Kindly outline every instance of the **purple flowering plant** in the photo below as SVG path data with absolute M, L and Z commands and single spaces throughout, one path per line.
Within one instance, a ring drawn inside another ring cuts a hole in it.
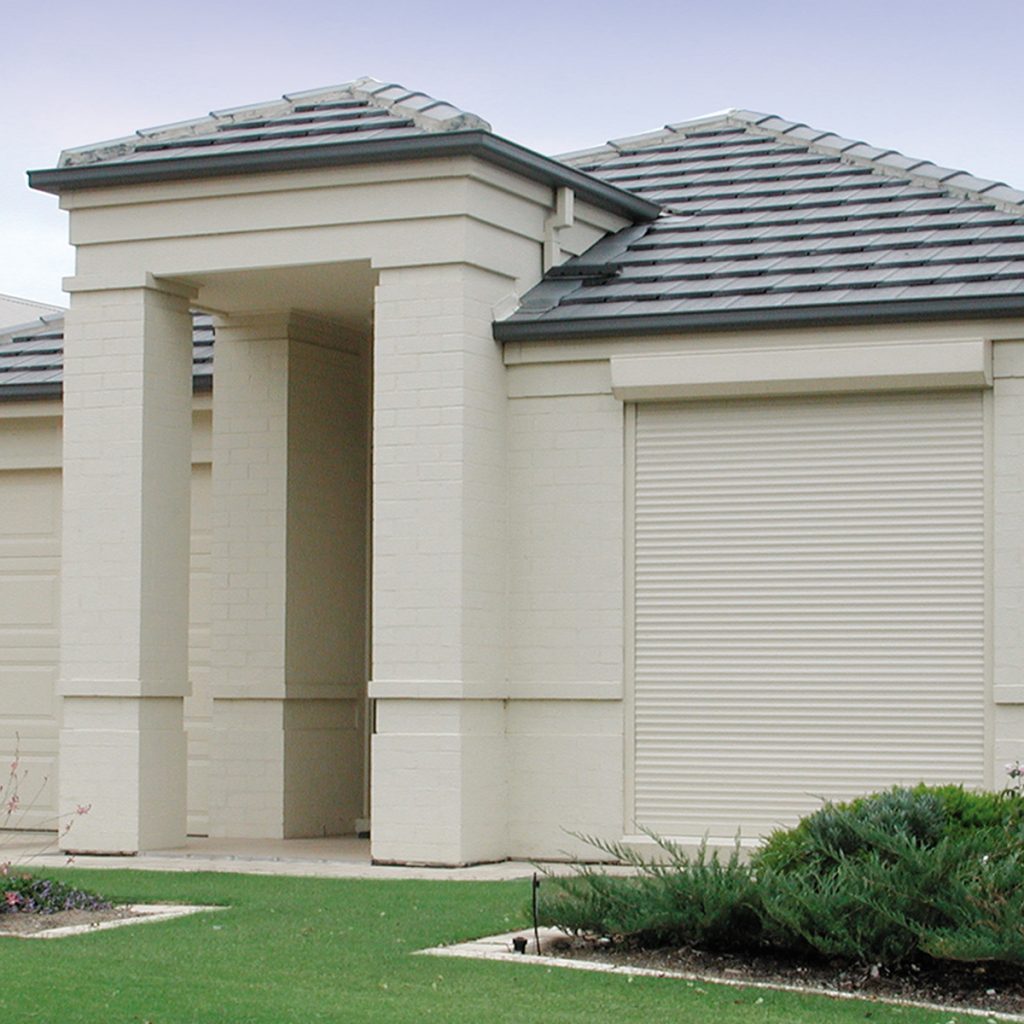
M 17 865 L 10 853 L 10 837 L 6 857 L 3 838 L 15 836 L 37 804 L 48 781 L 45 776 L 34 784 L 30 777 L 30 770 L 21 763 L 20 738 L 16 738 L 16 746 L 5 781 L 0 782 L 0 913 L 23 912 L 49 914 L 64 910 L 85 909 L 105 909 L 110 905 L 98 897 L 55 880 L 37 876 L 23 870 L 25 864 L 56 846 L 72 827 L 78 817 L 89 812 L 91 805 L 79 806 L 70 814 L 55 817 L 42 823 L 56 825 L 55 831 L 46 833 L 38 848 L 24 852 L 19 851 Z

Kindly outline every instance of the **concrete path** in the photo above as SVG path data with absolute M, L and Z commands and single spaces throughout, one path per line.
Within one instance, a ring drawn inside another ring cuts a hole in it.
M 333 837 L 321 839 L 266 840 L 223 840 L 191 837 L 183 848 L 150 851 L 132 856 L 104 856 L 76 855 L 72 862 L 77 867 L 173 871 L 211 871 L 334 878 L 417 879 L 461 880 L 505 880 L 529 877 L 535 868 L 527 862 L 512 861 L 459 868 L 416 867 L 375 865 L 371 863 L 369 841 L 352 837 Z M 68 857 L 56 850 L 54 836 L 47 833 L 0 832 L 0 862 L 42 866 L 61 866 L 68 863 Z

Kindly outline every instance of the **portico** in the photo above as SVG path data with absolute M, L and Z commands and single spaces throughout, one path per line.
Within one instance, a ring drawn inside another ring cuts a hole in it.
M 57 171 L 33 173 L 33 185 L 61 194 L 77 256 L 66 334 L 60 768 L 60 811 L 91 804 L 66 841 L 70 849 L 130 853 L 184 842 L 189 795 L 186 700 L 207 748 L 208 833 L 214 837 L 280 838 L 345 834 L 371 828 L 375 859 L 452 864 L 504 858 L 507 538 L 506 372 L 491 327 L 541 275 L 554 245 L 577 253 L 648 203 L 577 176 L 590 194 L 574 195 L 574 172 L 475 130 L 423 117 L 417 133 L 379 143 L 336 143 L 329 159 L 314 146 L 284 167 L 257 141 L 208 168 L 187 146 L 191 134 L 169 129 L 165 149 L 120 160 L 73 150 Z M 189 470 L 192 429 L 190 308 L 214 314 L 217 340 L 212 449 L 208 692 L 189 683 Z

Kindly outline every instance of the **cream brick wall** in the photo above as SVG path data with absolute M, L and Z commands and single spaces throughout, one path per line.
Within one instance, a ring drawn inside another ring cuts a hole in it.
M 504 812 L 507 774 L 502 702 L 492 699 L 506 690 L 507 556 L 506 389 L 500 349 L 490 335 L 495 305 L 508 297 L 510 281 L 465 265 L 382 271 L 376 297 L 374 397 L 373 668 L 371 695 L 377 698 L 377 720 L 373 746 L 372 819 L 373 855 L 380 860 L 455 863 L 507 856 Z
M 75 292 L 67 319 L 64 370 L 64 415 L 60 689 L 63 696 L 59 811 L 65 815 L 81 804 L 92 804 L 92 812 L 78 821 L 69 842 L 76 849 L 131 851 L 180 842 L 184 838 L 186 769 L 181 700 L 188 690 L 188 549 L 191 428 L 191 320 L 186 296 L 147 287 L 129 290 Z
M 553 700 L 515 700 L 508 705 L 507 744 L 510 773 L 508 816 L 508 853 L 515 858 L 559 858 L 576 855 L 601 860 L 599 852 L 571 836 L 569 832 L 617 840 L 623 833 L 623 726 L 621 701 Z
M 510 377 L 509 429 L 510 531 L 509 668 L 508 760 L 510 765 L 509 852 L 515 856 L 557 857 L 566 853 L 596 854 L 568 834 L 566 830 L 618 839 L 622 829 L 623 757 L 623 405 L 606 393 L 607 376 L 583 366 L 570 376 L 552 371 Z
M 211 725 L 209 814 L 211 836 L 281 836 L 283 832 L 283 716 L 286 600 L 288 339 L 286 321 L 218 322 L 217 377 L 213 430 L 213 462 L 211 528 Z
M 452 865 L 502 859 L 508 856 L 507 765 L 505 759 L 505 703 L 475 699 L 440 700 L 422 699 L 390 699 L 377 701 L 377 729 L 373 745 L 372 846 L 374 859 L 381 862 L 418 863 Z
M 0 405 L 0 503 L 4 510 L 4 528 L 0 536 L 0 761 L 7 765 L 19 750 L 21 764 L 28 772 L 23 792 L 26 813 L 18 815 L 19 828 L 55 828 L 58 761 L 59 582 L 61 515 L 61 402 L 54 400 Z M 210 425 L 209 396 L 197 396 L 193 413 L 189 668 L 192 693 L 185 699 L 185 721 L 188 744 L 188 825 L 190 833 L 205 833 L 208 762 L 209 696 L 208 692 L 209 612 L 208 604 Z M 27 584 L 38 592 L 34 598 L 24 591 Z
M 184 702 L 184 720 L 188 746 L 187 821 L 189 835 L 205 835 L 208 831 L 208 791 L 212 702 L 210 691 L 210 518 L 211 508 L 210 415 L 208 409 L 193 414 L 193 463 L 191 493 L 189 620 L 189 667 L 190 691 Z
M 571 683 L 582 697 L 592 696 L 592 684 L 613 684 L 621 694 L 623 626 L 623 404 L 606 394 L 550 395 L 514 398 L 510 403 L 509 458 L 510 498 L 510 560 L 514 570 L 510 581 L 509 616 L 509 674 L 512 695 L 544 695 L 546 684 L 557 684 L 563 696 Z
M 354 337 L 328 338 L 341 348 L 326 347 L 314 334 L 308 341 L 292 341 L 289 372 L 288 573 L 286 628 L 286 675 L 289 698 L 285 710 L 285 835 L 316 835 L 354 832 L 357 819 L 366 816 L 365 742 L 366 736 L 369 395 L 367 340 Z
M 505 385 L 500 349 L 491 336 L 494 304 L 508 295 L 508 281 L 472 267 L 450 266 L 382 271 L 376 299 L 374 400 L 374 679 L 379 681 L 440 680 L 480 684 L 504 680 L 506 519 L 505 436 Z
M 365 686 L 368 386 L 362 342 L 335 336 L 324 326 L 285 314 L 221 320 L 218 324 L 217 395 L 215 407 L 211 627 L 212 640 L 211 835 L 281 837 L 351 832 L 364 810 L 363 750 Z

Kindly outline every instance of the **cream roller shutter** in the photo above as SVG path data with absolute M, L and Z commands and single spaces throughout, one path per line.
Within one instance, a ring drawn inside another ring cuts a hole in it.
M 819 805 L 819 797 L 844 798 L 904 781 L 982 783 L 984 730 L 984 467 L 981 392 L 652 404 L 637 407 L 635 462 L 635 747 L 633 807 L 636 823 L 676 837 L 754 837 Z
M 9 818 L 0 806 L 0 824 L 24 828 L 55 828 L 58 714 L 56 692 L 59 651 L 59 591 L 61 496 L 60 471 L 53 469 L 0 469 L 0 786 L 9 783 L 9 766 L 17 749 L 21 774 L 19 810 Z

